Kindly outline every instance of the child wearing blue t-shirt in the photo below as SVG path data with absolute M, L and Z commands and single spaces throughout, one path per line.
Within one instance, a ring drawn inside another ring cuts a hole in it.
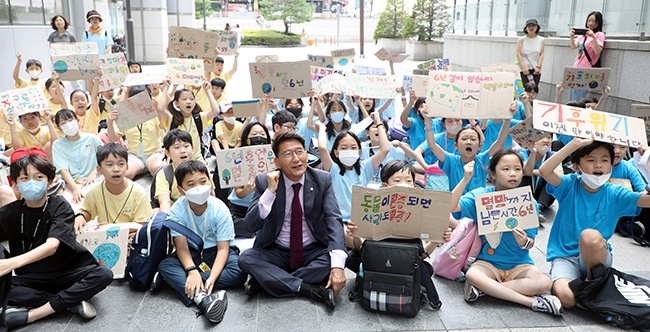
M 190 160 L 179 165 L 175 172 L 176 181 L 183 196 L 175 202 L 170 211 L 169 218 L 187 227 L 203 239 L 203 249 L 198 258 L 192 256 L 190 248 L 199 249 L 197 243 L 188 243 L 187 238 L 173 231 L 171 232 L 176 250 L 161 262 L 158 269 L 160 275 L 177 293 L 183 303 L 187 306 L 195 303 L 210 322 L 217 323 L 222 320 L 227 306 L 227 298 L 224 290 L 215 290 L 240 286 L 245 283 L 247 275 L 241 271 L 238 265 L 239 250 L 234 244 L 234 231 L 233 222 L 228 209 L 222 201 L 210 195 L 211 189 L 210 174 L 202 161 Z
M 329 121 L 325 124 L 325 128 L 328 151 L 331 149 L 335 139 L 341 133 L 347 132 L 351 127 L 351 122 L 344 117 L 349 114 L 343 101 L 334 99 L 330 100 L 323 115 L 323 107 L 321 103 L 322 97 L 319 96 L 312 98 L 312 102 L 316 102 L 315 107 L 319 114 L 319 119 L 326 119 Z M 320 139 L 320 134 L 319 129 L 313 121 L 313 113 L 310 112 L 307 122 L 307 127 L 313 131 L 319 134 L 319 141 Z
M 492 248 L 489 242 L 482 236 L 483 244 L 480 254 L 467 272 L 464 293 L 466 301 L 471 302 L 476 301 L 482 292 L 493 297 L 517 303 L 529 307 L 534 311 L 545 312 L 560 316 L 563 310 L 559 299 L 551 295 L 538 295 L 548 292 L 551 288 L 551 280 L 535 267 L 532 259 L 529 254 L 529 250 L 534 247 L 537 228 L 524 230 L 516 226 L 511 232 L 501 233 L 501 239 L 496 248 Z M 461 196 L 461 194 L 472 177 L 474 170 L 474 162 L 469 162 L 464 167 L 464 175 L 462 181 L 452 190 L 452 212 L 461 212 L 463 216 L 477 221 L 476 208 L 476 195 L 491 192 L 513 189 L 518 187 L 523 177 L 523 162 L 520 156 L 510 149 L 501 149 L 494 154 L 489 166 L 490 175 L 495 178 L 495 187 L 475 189 Z
M 409 102 L 407 104 L 404 108 L 400 116 L 400 120 L 403 128 L 408 135 L 411 149 L 415 150 L 420 144 L 426 140 L 425 133 L 425 123 L 430 126 L 433 120 L 431 118 L 423 116 L 422 112 L 427 110 L 426 98 L 416 96 L 414 90 L 411 90 Z M 416 116 L 410 116 L 412 109 Z
M 326 126 L 321 123 L 316 123 L 319 128 L 318 148 L 321 160 L 323 170 L 331 173 L 333 189 L 335 193 L 342 216 L 342 220 L 346 223 L 350 220 L 352 192 L 352 185 L 358 185 L 365 186 L 373 181 L 374 171 L 380 166 L 390 150 L 387 135 L 385 130 L 378 130 L 379 138 L 379 150 L 371 157 L 362 161 L 359 158 L 361 154 L 361 143 L 358 137 L 354 133 L 346 132 L 339 134 L 334 141 L 331 151 L 327 150 L 327 139 Z M 377 112 L 373 112 L 370 116 L 372 117 L 375 126 L 383 126 L 382 120 Z M 378 178 L 374 180 L 379 185 Z
M 533 196 L 539 205 L 539 221 L 543 222 L 547 219 L 540 213 L 547 209 L 556 200 L 546 191 L 546 181 L 539 175 L 539 169 L 542 164 L 556 152 L 550 150 L 550 146 L 552 142 L 553 134 L 548 132 L 542 139 L 530 144 L 527 148 L 521 151 L 520 153 L 525 161 L 524 170 L 525 175 L 520 186 L 530 186 Z M 556 167 L 554 171 L 558 174 L 562 174 L 562 167 Z
M 594 142 L 594 136 L 588 139 L 575 138 L 549 159 L 540 167 L 539 172 L 548 183 L 547 189 L 558 201 L 559 207 L 549 236 L 547 250 L 547 261 L 552 262 L 551 275 L 553 282 L 552 291 L 561 301 L 565 308 L 573 307 L 576 302 L 574 293 L 568 284 L 576 278 L 589 279 L 592 267 L 599 265 L 611 266 L 612 260 L 611 247 L 607 241 L 612 237 L 619 217 L 636 215 L 638 207 L 650 207 L 650 195 L 644 195 L 607 182 L 611 174 L 614 157 L 613 145 L 602 142 Z M 559 175 L 553 171 L 570 154 L 574 170 L 582 174 Z

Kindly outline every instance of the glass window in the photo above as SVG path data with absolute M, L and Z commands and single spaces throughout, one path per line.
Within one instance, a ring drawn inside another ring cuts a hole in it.
M 602 30 L 608 34 L 623 35 L 635 35 L 639 33 L 642 6 L 643 4 L 643 0 L 619 0 L 615 2 L 608 1 L 603 12 L 603 19 L 605 23 Z
M 568 36 L 570 29 L 572 26 L 571 19 L 572 15 L 571 14 L 572 10 L 565 0 L 551 0 L 549 12 L 548 27 L 546 31 L 551 32 L 555 32 L 559 36 Z
M 478 3 L 474 2 L 475 3 L 468 3 L 466 6 L 467 13 L 466 20 L 466 34 L 470 34 L 472 35 L 476 33 L 477 27 L 477 19 Z
M 465 28 L 465 5 L 463 4 L 458 4 L 457 3 L 453 19 L 454 18 L 455 19 L 454 24 L 455 34 L 463 34 L 463 32 Z
M 63 0 L 43 0 L 44 11 L 45 15 L 45 23 L 46 25 L 50 24 L 50 19 L 55 15 L 59 14 L 64 16 L 70 20 L 69 16 L 64 9 L 63 4 Z
M 35 24 L 40 25 L 44 24 L 44 20 L 43 15 L 44 13 L 42 0 L 10 0 L 10 4 L 12 12 L 12 24 Z
M 10 11 L 8 10 L 10 9 L 7 0 L 0 0 L 0 24 L 10 24 L 9 15 Z M 15 14 L 14 16 L 13 14 L 14 18 L 15 20 Z
M 502 36 L 505 35 L 505 32 L 507 20 L 507 15 L 509 0 L 495 0 L 494 2 L 492 24 L 492 31 L 493 31 L 492 35 Z
M 488 35 L 491 29 L 491 15 L 492 3 L 483 1 L 478 4 L 478 8 L 479 12 L 477 24 L 477 30 L 479 31 L 478 35 Z

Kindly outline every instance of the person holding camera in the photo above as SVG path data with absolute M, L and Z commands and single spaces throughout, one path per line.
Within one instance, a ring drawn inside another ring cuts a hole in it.
M 579 51 L 574 63 L 573 67 L 587 68 L 596 67 L 600 67 L 600 58 L 603 48 L 605 39 L 605 35 L 602 31 L 603 19 L 602 13 L 598 11 L 592 11 L 588 16 L 585 25 L 586 29 L 578 28 L 573 28 L 570 33 L 570 46 L 572 50 L 578 49 Z M 581 90 L 571 89 L 569 92 L 569 101 L 579 101 L 586 97 L 587 90 Z M 579 35 L 576 39 L 575 35 Z

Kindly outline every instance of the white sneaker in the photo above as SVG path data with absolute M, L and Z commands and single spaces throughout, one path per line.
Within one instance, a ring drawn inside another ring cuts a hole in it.
M 89 320 L 95 317 L 96 317 L 96 310 L 94 306 L 90 303 L 86 301 L 83 301 L 79 303 L 70 307 L 69 311 L 72 313 L 77 314 L 81 317 L 87 320 Z
M 204 297 L 200 303 L 199 307 L 209 321 L 213 323 L 218 323 L 222 321 L 226 311 L 228 304 L 227 298 L 225 290 L 220 290 L 215 293 Z
M 476 301 L 479 297 L 484 296 L 484 293 L 479 290 L 475 287 L 471 285 L 468 281 L 465 281 L 464 288 L 464 298 L 466 302 L 472 302 Z
M 562 315 L 563 309 L 561 302 L 556 296 L 551 295 L 535 296 L 532 306 L 533 311 L 549 313 L 555 315 Z

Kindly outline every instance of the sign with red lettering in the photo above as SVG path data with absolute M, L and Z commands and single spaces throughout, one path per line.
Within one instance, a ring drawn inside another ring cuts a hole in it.
M 157 111 L 148 92 L 147 91 L 143 91 L 133 96 L 118 103 L 112 107 L 113 110 L 118 112 L 120 116 L 116 121 L 118 128 L 122 131 L 126 130 L 141 124 L 157 116 Z
M 590 90 L 603 89 L 607 84 L 610 74 L 610 68 L 589 68 L 565 67 L 564 72 L 564 88 L 583 90 Z
M 479 235 L 483 235 L 495 233 L 509 232 L 516 227 L 523 229 L 538 228 L 539 224 L 537 212 L 530 186 L 525 187 L 479 194 L 475 196 L 477 222 Z

